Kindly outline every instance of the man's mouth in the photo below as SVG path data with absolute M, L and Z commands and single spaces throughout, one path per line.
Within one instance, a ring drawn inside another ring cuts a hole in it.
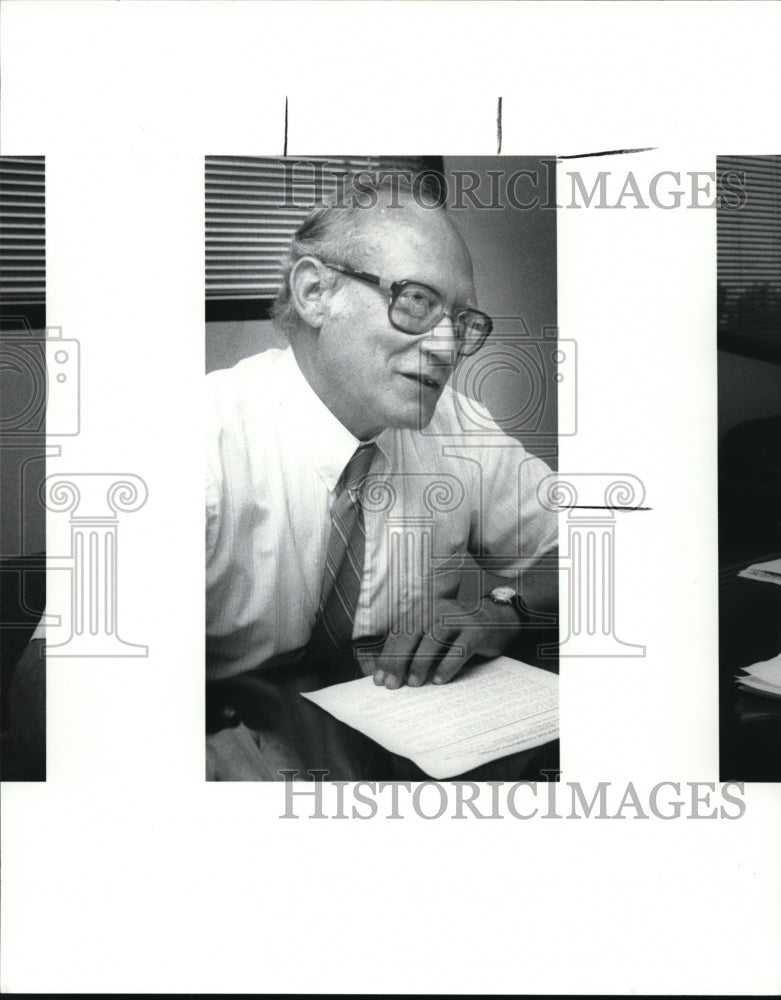
M 441 389 L 441 383 L 435 379 L 429 376 L 416 373 L 401 373 L 407 378 L 415 381 L 430 390 L 435 391 Z

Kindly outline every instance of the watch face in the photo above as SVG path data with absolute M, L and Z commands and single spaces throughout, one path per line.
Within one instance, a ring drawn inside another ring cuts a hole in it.
M 492 590 L 490 596 L 496 603 L 505 604 L 510 604 L 516 595 L 516 592 L 513 588 L 509 587 L 498 587 Z

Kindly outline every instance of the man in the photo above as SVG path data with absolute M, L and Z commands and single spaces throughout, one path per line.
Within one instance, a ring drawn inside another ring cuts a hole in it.
M 445 209 L 415 197 L 415 188 L 386 177 L 369 185 L 364 175 L 359 188 L 350 181 L 338 199 L 312 211 L 293 238 L 274 315 L 289 337 L 289 349 L 268 351 L 209 377 L 210 431 L 207 488 L 207 705 L 210 718 L 206 772 L 211 779 L 278 778 L 282 769 L 323 767 L 331 778 L 385 777 L 378 749 L 301 698 L 299 693 L 362 674 L 389 688 L 451 681 L 473 655 L 497 655 L 520 633 L 524 605 L 542 607 L 556 592 L 539 561 L 556 550 L 556 517 L 541 505 L 535 489 L 549 468 L 500 431 L 485 412 L 477 439 L 464 433 L 457 397 L 446 383 L 463 357 L 476 353 L 492 330 L 491 319 L 477 308 L 470 254 Z M 466 575 L 479 584 L 477 599 L 466 603 L 460 593 Z

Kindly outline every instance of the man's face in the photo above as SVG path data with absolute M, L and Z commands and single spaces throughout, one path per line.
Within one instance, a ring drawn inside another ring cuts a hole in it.
M 449 314 L 428 334 L 410 335 L 395 328 L 388 319 L 388 293 L 346 275 L 329 297 L 326 318 L 318 334 L 318 367 L 326 403 L 356 436 L 366 438 L 388 427 L 422 428 L 430 422 L 437 403 L 457 361 L 457 344 Z M 459 234 L 442 211 L 424 209 L 409 203 L 403 207 L 372 212 L 358 251 L 352 254 L 358 269 L 380 276 L 385 284 L 408 279 L 429 285 L 443 296 L 448 314 L 476 304 L 470 256 Z

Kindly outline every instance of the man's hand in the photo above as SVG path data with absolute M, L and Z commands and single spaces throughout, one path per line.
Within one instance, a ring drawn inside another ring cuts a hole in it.
M 365 673 L 373 673 L 375 684 L 392 689 L 403 685 L 420 686 L 428 679 L 435 684 L 448 683 L 474 655 L 495 656 L 500 654 L 518 634 L 521 628 L 519 616 L 513 607 L 497 604 L 485 597 L 480 609 L 475 611 L 452 599 L 439 600 L 434 610 L 432 630 L 421 634 L 391 633 L 378 650 L 358 651 L 358 657 Z M 459 623 L 449 623 L 446 619 L 457 616 Z M 421 621 L 423 616 L 415 614 L 410 620 Z

